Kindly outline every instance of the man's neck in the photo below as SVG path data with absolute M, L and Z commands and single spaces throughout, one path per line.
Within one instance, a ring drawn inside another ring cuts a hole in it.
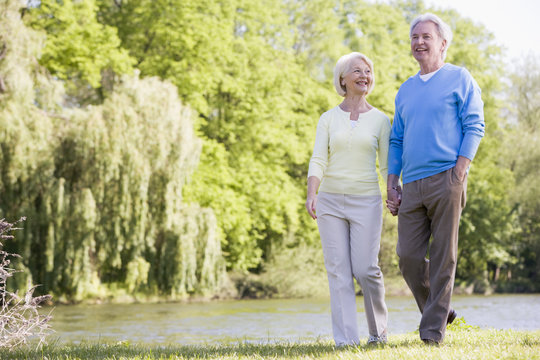
M 428 74 L 437 70 L 444 66 L 444 61 L 440 61 L 436 63 L 426 64 L 420 64 L 420 74 L 423 75 Z

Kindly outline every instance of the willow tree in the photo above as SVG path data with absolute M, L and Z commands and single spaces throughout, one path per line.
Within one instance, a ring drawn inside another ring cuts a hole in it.
M 1 217 L 10 220 L 26 216 L 30 219 L 39 219 L 44 209 L 44 196 L 50 187 L 54 169 L 54 164 L 51 155 L 54 145 L 54 119 L 47 115 L 44 108 L 37 108 L 34 103 L 50 103 L 60 91 L 57 87 L 47 81 L 36 64 L 36 58 L 42 43 L 42 38 L 34 32 L 27 30 L 20 20 L 19 6 L 21 2 L 2 0 L 0 8 L 0 147 L 0 195 Z M 25 223 L 25 235 L 18 238 L 17 242 L 8 241 L 4 244 L 8 252 L 17 253 L 23 256 L 27 268 L 20 261 L 21 270 L 27 270 L 31 263 L 41 263 L 41 257 L 35 254 L 35 249 L 43 246 L 42 235 L 44 230 L 42 221 L 34 220 L 34 226 L 30 229 L 30 221 Z M 39 277 L 39 274 L 25 271 L 25 276 L 19 276 L 11 286 L 26 289 L 26 281 L 37 282 L 41 280 L 33 280 L 31 276 Z
M 199 160 L 201 141 L 193 132 L 193 113 L 179 101 L 176 87 L 156 78 L 140 79 L 136 76 L 125 76 L 114 83 L 114 88 L 99 105 L 70 108 L 65 106 L 65 94 L 62 89 L 69 79 L 62 82 L 53 78 L 35 61 L 44 39 L 21 23 L 18 1 L 4 1 L 2 5 L 0 36 L 5 45 L 5 56 L 0 65 L 0 73 L 4 83 L 1 106 L 2 152 L 1 213 L 8 218 L 26 215 L 24 234 L 15 242 L 7 244 L 17 253 L 23 255 L 25 268 L 35 282 L 43 284 L 43 289 L 68 302 L 92 297 L 116 296 L 119 291 L 180 298 L 193 294 L 216 295 L 225 282 L 225 269 L 213 211 L 194 204 L 184 205 L 182 189 Z
M 215 232 L 216 220 L 212 212 L 195 206 L 186 207 L 182 200 L 182 187 L 198 161 L 201 142 L 193 133 L 191 111 L 180 104 L 175 87 L 154 78 L 142 79 L 124 78 L 103 104 L 83 110 L 65 110 L 65 116 L 70 120 L 58 128 L 60 140 L 54 154 L 56 183 L 49 199 L 51 224 L 48 232 L 53 238 L 54 249 L 47 252 L 53 256 L 47 260 L 55 264 L 51 273 L 54 288 L 61 288 L 78 298 L 92 295 L 100 289 L 99 283 L 117 284 L 132 290 L 154 289 L 175 296 L 185 296 L 191 293 L 212 292 L 219 287 L 224 275 L 220 244 Z

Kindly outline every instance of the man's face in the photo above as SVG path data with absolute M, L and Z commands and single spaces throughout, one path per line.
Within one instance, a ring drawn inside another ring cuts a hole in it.
M 425 21 L 417 24 L 414 28 L 411 35 L 411 51 L 413 56 L 419 63 L 428 65 L 431 64 L 435 64 L 442 60 L 442 51 L 447 42 L 441 38 L 438 33 L 436 24 L 430 21 Z

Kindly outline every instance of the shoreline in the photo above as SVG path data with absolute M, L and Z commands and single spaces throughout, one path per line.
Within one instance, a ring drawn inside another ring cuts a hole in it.
M 330 297 L 327 291 L 315 295 L 307 294 L 304 296 L 288 296 L 285 294 L 273 293 L 269 291 L 249 291 L 246 295 L 242 296 L 242 290 L 239 285 L 231 288 L 232 284 L 222 294 L 212 295 L 163 296 L 142 293 L 128 294 L 124 291 L 116 292 L 116 295 L 109 294 L 105 296 L 85 299 L 78 301 L 71 301 L 63 299 L 57 300 L 53 299 L 42 307 L 82 305 L 125 304 L 155 304 L 166 303 L 193 304 L 225 301 L 248 300 L 289 299 L 298 299 L 318 297 Z M 396 276 L 385 277 L 385 288 L 387 297 L 413 296 L 403 279 L 403 278 Z M 459 284 L 454 287 L 453 296 L 502 295 L 540 294 L 533 292 L 498 292 L 491 289 L 491 291 L 477 292 L 473 291 L 474 287 L 472 284 L 466 285 Z M 362 296 L 362 290 L 357 286 L 357 296 Z M 327 288 L 327 282 L 320 285 Z M 259 283 L 257 286 L 262 287 Z

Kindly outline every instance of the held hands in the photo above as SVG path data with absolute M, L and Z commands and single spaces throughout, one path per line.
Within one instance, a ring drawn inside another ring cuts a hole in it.
M 308 212 L 310 216 L 314 219 L 318 218 L 317 217 L 315 213 L 316 206 L 317 202 L 317 195 L 308 195 L 305 205 Z
M 393 216 L 395 216 L 398 214 L 398 210 L 401 203 L 402 195 L 402 190 L 400 186 L 398 184 L 398 186 L 387 189 L 387 199 L 386 201 L 387 207 Z

